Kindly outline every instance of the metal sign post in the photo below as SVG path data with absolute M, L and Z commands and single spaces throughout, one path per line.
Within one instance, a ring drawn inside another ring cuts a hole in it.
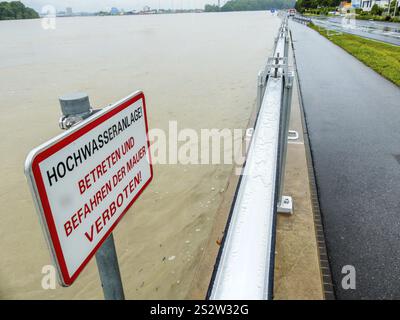
M 105 300 L 125 300 L 124 293 L 120 273 L 118 261 L 112 232 L 107 239 L 99 249 L 96 254 L 96 261 L 98 268 L 101 282 Z
M 117 256 L 113 237 L 112 232 L 95 254 L 105 300 L 125 300 Z M 91 108 L 88 96 L 83 93 L 74 93 L 63 96 L 59 99 L 63 115 L 61 117 L 59 123 L 61 129 L 67 130 L 74 125 L 87 118 L 98 111 Z

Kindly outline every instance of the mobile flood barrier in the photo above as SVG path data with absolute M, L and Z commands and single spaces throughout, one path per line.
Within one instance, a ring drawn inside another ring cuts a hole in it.
M 292 19 L 297 22 L 307 25 L 310 23 L 312 23 L 312 19 L 308 17 L 305 17 L 301 15 L 296 14 L 298 15 L 293 16 Z
M 293 79 L 294 75 L 288 69 L 289 34 L 287 17 L 284 17 L 275 41 L 274 55 L 268 59 L 266 66 L 258 73 L 257 109 L 258 113 L 252 138 L 249 148 L 245 165 L 235 195 L 226 229 L 209 288 L 207 298 L 214 300 L 229 299 L 272 299 L 273 293 L 274 260 L 275 252 L 275 228 L 277 212 L 293 213 L 293 206 L 291 197 L 283 196 L 284 177 Z

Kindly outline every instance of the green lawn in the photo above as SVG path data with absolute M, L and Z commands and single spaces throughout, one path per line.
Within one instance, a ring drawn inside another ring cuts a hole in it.
M 377 41 L 366 39 L 358 36 L 342 33 L 329 32 L 325 29 L 309 23 L 309 26 L 334 43 L 339 46 L 384 77 L 396 84 L 396 85 L 400 86 L 400 46 L 392 45 Z

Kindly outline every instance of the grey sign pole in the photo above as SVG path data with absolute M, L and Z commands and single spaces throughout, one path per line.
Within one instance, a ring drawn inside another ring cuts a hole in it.
M 96 260 L 103 289 L 105 300 L 125 300 L 123 289 L 117 256 L 113 236 L 112 232 L 109 237 L 105 241 L 99 249 L 96 254 Z
M 98 268 L 105 300 L 125 300 L 119 267 L 114 241 L 112 232 L 96 253 L 96 261 Z M 70 128 L 74 125 L 94 114 L 98 110 L 93 110 L 90 105 L 89 99 L 87 95 L 83 93 L 73 93 L 62 96 L 59 99 L 63 116 L 62 115 L 59 121 L 60 128 L 66 130 Z

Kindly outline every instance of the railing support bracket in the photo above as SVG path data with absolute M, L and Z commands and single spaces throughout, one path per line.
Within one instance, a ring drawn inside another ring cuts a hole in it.
M 278 205 L 277 211 L 278 213 L 289 214 L 293 214 L 294 210 L 293 205 L 293 201 L 292 197 L 288 196 L 282 196 Z

